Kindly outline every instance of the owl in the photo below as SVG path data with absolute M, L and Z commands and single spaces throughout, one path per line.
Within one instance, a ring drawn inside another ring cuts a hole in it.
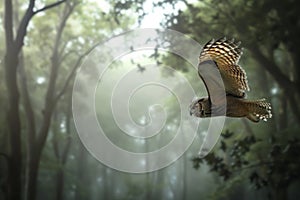
M 253 100 L 246 99 L 246 91 L 249 91 L 249 88 L 246 74 L 242 67 L 237 64 L 242 54 L 242 49 L 239 47 L 241 42 L 235 42 L 234 39 L 228 41 L 225 37 L 215 41 L 214 39 L 208 42 L 203 48 L 199 56 L 198 73 L 204 84 L 208 93 L 208 97 L 197 99 L 192 102 L 190 106 L 190 115 L 201 118 L 217 116 L 238 117 L 238 118 L 245 117 L 254 122 L 259 122 L 260 120 L 267 121 L 267 119 L 272 117 L 271 110 L 271 105 L 265 99 Z

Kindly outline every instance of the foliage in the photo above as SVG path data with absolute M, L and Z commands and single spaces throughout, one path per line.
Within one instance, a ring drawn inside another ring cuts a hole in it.
M 281 2 L 267 1 L 250 1 L 246 3 L 241 1 L 225 1 L 206 0 L 196 3 L 190 3 L 184 1 L 188 9 L 181 11 L 176 15 L 169 15 L 165 23 L 165 27 L 171 28 L 190 35 L 193 38 L 204 43 L 212 38 L 217 38 L 225 36 L 237 38 L 242 41 L 242 46 L 245 47 L 245 52 L 240 63 L 247 73 L 251 90 L 256 93 L 255 98 L 260 95 L 267 96 L 273 102 L 273 120 L 266 125 L 257 126 L 244 122 L 247 136 L 237 136 L 235 140 L 231 137 L 220 139 L 219 150 L 210 154 L 202 160 L 198 158 L 193 159 L 194 167 L 198 169 L 203 162 L 226 181 L 239 176 L 241 171 L 247 171 L 247 176 L 250 182 L 257 188 L 268 188 L 271 198 L 285 199 L 287 194 L 283 194 L 292 183 L 299 181 L 299 169 L 299 156 L 295 149 L 299 148 L 299 140 L 295 129 L 299 128 L 299 106 L 296 102 L 299 97 L 299 93 L 296 89 L 296 85 L 299 81 L 298 56 L 294 57 L 296 52 L 300 53 L 299 40 L 294 34 L 299 32 L 299 23 L 291 26 L 291 22 L 296 20 L 299 9 L 299 3 L 289 1 Z M 227 125 L 227 129 L 236 132 L 241 132 L 231 120 L 227 120 L 231 123 Z M 290 12 L 284 16 L 283 12 L 287 7 Z M 275 95 L 270 92 L 273 90 L 279 90 Z M 174 63 L 174 60 L 165 59 L 169 63 Z
M 163 28 L 170 28 L 185 34 L 203 44 L 212 38 L 218 38 L 223 36 L 232 37 L 242 41 L 244 54 L 240 62 L 247 73 L 251 89 L 249 98 L 265 97 L 272 102 L 273 119 L 264 124 L 251 124 L 243 120 L 228 119 L 225 125 L 227 130 L 223 134 L 213 152 L 203 159 L 195 157 L 188 163 L 189 158 L 196 154 L 199 146 L 196 141 L 176 163 L 156 172 L 139 175 L 118 172 L 100 164 L 85 150 L 76 133 L 70 110 L 73 78 L 82 60 L 96 44 L 139 25 L 147 14 L 145 10 L 146 1 L 137 0 L 111 1 L 73 0 L 63 1 L 60 5 L 37 13 L 31 18 L 25 32 L 20 55 L 14 55 L 15 60 L 20 60 L 15 74 L 20 102 L 16 105 L 20 118 L 20 165 L 16 166 L 12 165 L 12 153 L 18 146 L 12 145 L 14 141 L 8 124 L 18 127 L 18 122 L 8 120 L 11 101 L 10 96 L 11 88 L 6 86 L 6 80 L 10 80 L 5 64 L 5 56 L 8 51 L 6 44 L 5 3 L 12 2 L 13 8 L 13 34 L 15 38 L 30 1 L 19 0 L 5 1 L 0 4 L 0 44 L 0 103 L 2 112 L 0 116 L 0 199 L 9 199 L 10 177 L 14 168 L 19 167 L 21 189 L 20 196 L 25 194 L 29 157 L 30 153 L 36 153 L 37 137 L 29 143 L 30 122 L 35 121 L 35 130 L 40 130 L 48 110 L 44 110 L 50 101 L 47 95 L 49 85 L 54 84 L 53 96 L 60 94 L 57 103 L 50 109 L 49 128 L 46 133 L 38 166 L 37 192 L 32 194 L 38 199 L 138 199 L 142 198 L 173 199 L 204 199 L 208 197 L 220 199 L 234 199 L 240 192 L 241 187 L 250 185 L 256 195 L 265 190 L 269 199 L 285 199 L 295 193 L 300 194 L 292 186 L 299 183 L 300 162 L 299 115 L 299 86 L 300 44 L 299 2 L 291 0 L 283 1 L 278 0 L 250 1 L 245 2 L 240 0 L 227 1 L 215 0 L 188 1 L 184 0 L 163 0 L 151 2 L 154 10 L 159 7 L 167 8 L 161 23 Z M 160 54 L 156 48 L 151 58 L 160 67 L 163 77 L 172 75 L 163 66 L 170 66 L 183 73 L 201 95 L 205 93 L 203 85 L 194 69 L 179 56 Z M 163 129 L 164 137 L 152 137 L 150 146 L 140 144 L 140 150 L 146 152 L 161 146 L 171 140 L 179 121 L 179 109 L 175 98 L 169 98 L 166 102 L 168 114 L 167 127 Z M 119 130 L 109 112 L 109 102 L 105 102 L 106 94 L 100 92 L 97 107 L 104 113 L 102 117 L 110 139 L 126 149 L 132 150 L 134 142 L 126 140 L 118 134 Z M 127 62 L 119 72 L 136 64 L 141 76 L 145 75 L 147 68 L 139 63 Z M 32 121 L 26 109 L 26 88 L 26 84 L 33 111 Z M 35 11 L 55 2 L 51 0 L 36 0 Z M 143 99 L 139 100 L 137 108 L 143 107 L 150 97 L 145 94 Z M 57 68 L 57 80 L 50 79 L 53 68 Z M 112 90 L 108 85 L 104 85 L 104 90 Z M 184 95 L 179 82 L 177 88 Z M 251 195 L 253 191 L 247 190 L 247 195 Z M 108 81 L 114 82 L 113 77 Z M 135 111 L 136 116 L 141 114 Z M 265 199 L 266 194 L 260 198 Z
M 228 145 L 229 141 L 234 137 L 232 133 L 227 131 L 222 135 L 223 139 L 220 144 L 219 148 L 221 152 L 215 152 L 210 154 L 203 159 L 196 157 L 192 159 L 195 169 L 198 169 L 204 162 L 209 165 L 212 172 L 215 172 L 226 181 L 233 176 L 239 174 L 243 170 L 247 171 L 247 175 L 250 182 L 257 189 L 268 186 L 278 188 L 278 189 L 287 187 L 295 181 L 298 181 L 300 164 L 299 153 L 297 150 L 300 146 L 299 138 L 296 138 L 289 140 L 285 143 L 279 142 L 277 139 L 273 138 L 268 141 L 269 144 L 263 144 L 271 147 L 266 149 L 269 151 L 264 153 L 264 157 L 261 155 L 256 155 L 256 161 L 251 157 L 253 153 L 251 153 L 259 143 L 266 143 L 254 136 L 247 136 L 242 139 L 237 140 L 233 140 L 232 144 Z

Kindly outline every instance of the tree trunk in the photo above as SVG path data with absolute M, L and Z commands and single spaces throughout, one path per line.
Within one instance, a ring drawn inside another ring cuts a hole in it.
M 253 47 L 251 45 L 247 47 L 251 52 L 256 60 L 271 74 L 274 79 L 280 86 L 283 90 L 287 98 L 292 109 L 291 109 L 295 116 L 298 122 L 300 123 L 300 112 L 299 107 L 294 105 L 297 105 L 297 98 L 300 94 L 296 82 L 292 81 L 286 76 L 282 73 L 280 69 L 273 60 L 264 55 L 257 47 Z
M 82 195 L 83 193 L 84 188 L 82 187 L 85 183 L 84 184 L 85 179 L 84 178 L 86 175 L 85 169 L 86 163 L 87 162 L 86 159 L 85 150 L 83 146 L 80 146 L 79 149 L 78 162 L 77 167 L 78 165 L 77 172 L 77 178 L 78 182 L 76 186 L 75 196 L 75 200 L 87 199 Z
M 6 84 L 8 95 L 8 110 L 7 117 L 9 130 L 10 156 L 8 185 L 9 199 L 16 200 L 21 199 L 21 172 L 22 166 L 21 143 L 21 125 L 19 113 L 19 92 L 17 82 L 17 77 L 18 55 L 18 51 L 16 47 L 16 44 L 13 39 L 13 8 L 12 1 L 6 0 L 5 3 L 4 23 L 5 33 L 6 51 L 4 59 L 5 76 L 6 80 Z
M 59 5 L 64 2 L 64 0 L 48 5 L 41 9 L 34 11 L 33 10 L 35 4 L 35 0 L 30 0 L 26 11 L 16 31 L 16 37 L 14 37 L 13 27 L 14 29 L 13 16 L 13 7 L 12 0 L 5 0 L 4 17 L 5 40 L 6 44 L 6 51 L 4 61 L 6 84 L 8 95 L 8 121 L 10 141 L 10 152 L 9 175 L 9 199 L 16 200 L 20 200 L 22 195 L 21 184 L 22 163 L 21 144 L 21 124 L 19 106 L 20 101 L 19 95 L 19 91 L 17 83 L 17 69 L 19 62 L 19 53 L 21 52 L 26 34 L 28 25 L 33 16 L 38 13 Z M 36 188 L 36 180 L 31 178 L 31 175 L 36 177 L 40 154 L 37 152 L 38 156 L 36 157 L 32 156 L 29 164 L 30 168 L 28 170 L 31 179 L 28 182 L 29 192 Z M 29 199 L 34 199 L 35 193 L 29 196 Z
M 288 103 L 287 100 L 285 93 L 283 93 L 282 95 L 281 93 L 280 100 L 281 108 L 279 110 L 279 118 L 278 122 L 279 130 L 285 130 L 288 126 L 288 118 L 287 113 L 288 115 L 287 108 L 288 110 L 287 103 Z M 291 109 L 293 109 L 292 107 Z
M 27 170 L 27 179 L 25 185 L 25 199 L 28 200 L 32 200 L 36 199 L 36 193 L 37 181 L 38 171 L 39 165 L 40 155 L 37 151 L 28 159 Z
M 51 58 L 51 68 L 50 73 L 49 82 L 45 98 L 44 113 L 41 128 L 37 137 L 32 144 L 35 148 L 35 152 L 31 152 L 31 156 L 34 162 L 29 162 L 29 170 L 36 170 L 28 173 L 33 176 L 28 177 L 27 184 L 26 192 L 26 196 L 28 200 L 35 200 L 36 196 L 36 185 L 38 176 L 39 163 L 43 149 L 44 148 L 51 122 L 53 112 L 56 105 L 56 101 L 55 100 L 56 96 L 55 92 L 56 88 L 56 84 L 58 72 L 60 66 L 59 61 L 60 60 L 59 53 L 59 46 L 61 41 L 61 37 L 67 20 L 72 12 L 75 6 L 70 7 L 66 4 L 64 11 L 64 17 L 62 18 L 56 33 L 55 42 Z M 52 5 L 56 5 L 55 3 Z M 59 1 L 62 2 L 64 1 Z
M 8 200 L 9 198 L 9 193 L 8 189 L 9 191 L 8 185 L 9 187 L 8 180 L 8 175 L 1 177 L 0 182 L 1 182 L 0 187 L 0 200 L 2 196 L 3 198 L 4 199 Z M 2 165 L 1 159 L 5 159 L 4 160 L 6 167 L 1 166 L 2 171 L 3 170 L 1 174 L 6 174 L 4 173 L 9 171 L 9 165 L 10 161 L 9 160 L 9 156 L 3 153 L 0 153 L 0 161 Z
M 287 198 L 287 189 L 286 187 L 282 187 L 280 188 L 275 188 L 272 190 L 271 199 L 274 200 L 286 200 Z
M 60 141 L 57 135 L 58 134 L 62 134 L 58 126 L 59 122 L 57 120 L 57 113 L 54 113 L 53 119 L 54 121 L 54 125 L 52 130 L 54 135 L 53 136 L 53 145 L 54 153 L 56 157 L 59 167 L 57 170 L 56 175 L 57 173 L 56 182 L 56 198 L 57 200 L 61 200 L 63 199 L 64 189 L 64 183 L 65 177 L 64 168 L 67 161 L 67 159 L 71 143 L 71 137 L 70 122 L 72 113 L 71 112 L 72 106 L 71 108 L 72 102 L 72 92 L 68 97 L 66 115 L 66 133 L 67 135 L 66 142 L 61 141 L 61 143 L 59 143 Z M 62 149 L 58 148 L 62 146 Z
M 19 113 L 19 92 L 17 82 L 17 73 L 16 73 L 18 62 L 18 58 L 16 53 L 12 47 L 9 51 L 8 49 L 5 58 L 5 70 L 6 84 L 7 88 L 9 105 L 8 110 L 8 123 L 10 135 L 10 154 L 9 177 L 9 199 L 16 200 L 21 199 L 21 171 L 22 167 L 21 142 L 21 125 Z
M 102 172 L 103 190 L 102 195 L 103 193 L 102 199 L 110 199 L 108 198 L 109 196 L 109 186 L 108 181 L 109 181 L 106 169 L 108 168 L 104 165 L 103 165 L 102 169 L 103 167 Z
M 56 189 L 56 200 L 61 200 L 63 199 L 64 183 L 64 171 L 62 167 L 58 170 L 57 171 Z

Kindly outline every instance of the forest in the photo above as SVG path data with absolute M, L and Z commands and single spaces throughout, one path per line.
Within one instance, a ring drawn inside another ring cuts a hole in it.
M 123 0 L 119 1 L 99 0 L 2 0 L 0 4 L 0 102 L 1 109 L 0 118 L 0 200 L 36 200 L 157 199 L 184 200 L 203 199 L 226 200 L 245 199 L 296 200 L 300 198 L 300 105 L 299 75 L 300 71 L 300 1 L 290 0 L 283 1 L 277 0 L 222 0 Z M 201 49 L 209 40 L 223 37 L 240 41 L 243 52 L 239 63 L 246 72 L 250 90 L 247 94 L 248 99 L 265 99 L 272 104 L 272 119 L 255 123 L 245 118 L 221 118 L 221 125 L 216 118 L 197 118 L 189 115 L 189 105 L 195 97 L 207 96 L 205 85 L 198 75 L 197 64 Z M 198 156 L 204 145 L 209 145 L 209 152 L 203 156 Z M 210 130 L 220 127 L 220 132 L 210 136 Z M 214 141 L 207 143 L 209 135 Z

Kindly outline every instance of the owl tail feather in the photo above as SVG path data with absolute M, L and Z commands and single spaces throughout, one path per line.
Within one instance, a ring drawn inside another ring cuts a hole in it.
M 249 113 L 246 117 L 250 120 L 254 122 L 259 122 L 260 120 L 267 121 L 267 119 L 271 118 L 272 117 L 271 110 L 271 104 L 267 102 L 266 101 L 265 99 L 261 99 L 259 100 L 253 100 L 248 102 L 249 104 Z

